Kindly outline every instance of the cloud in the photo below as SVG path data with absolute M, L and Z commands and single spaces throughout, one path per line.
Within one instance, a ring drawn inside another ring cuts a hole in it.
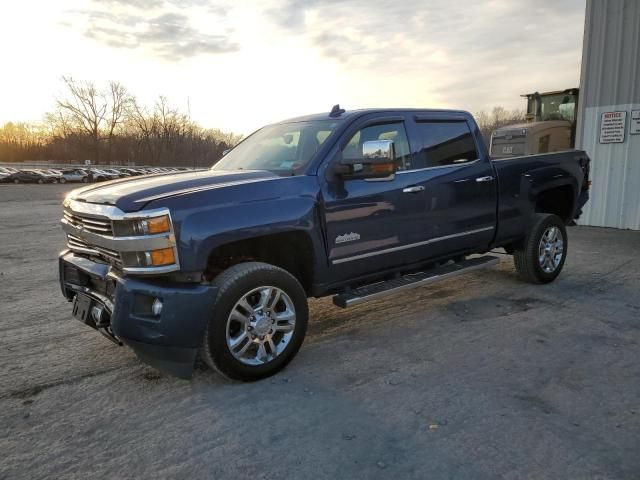
M 164 5 L 164 0 L 93 0 L 94 4 L 99 6 L 114 7 L 132 7 L 142 9 L 158 8 Z
M 336 79 L 332 87 L 358 102 L 373 104 L 422 105 L 425 100 L 432 106 L 486 109 L 498 104 L 509 106 L 520 105 L 518 95 L 529 91 L 573 87 L 578 83 L 585 0 L 411 0 L 264 0 L 253 5 L 230 0 L 93 0 L 72 24 L 88 37 L 114 48 L 140 50 L 166 60 L 179 60 L 201 55 L 215 55 L 238 52 L 243 46 L 248 57 L 258 50 L 256 64 L 269 57 L 275 71 L 284 71 L 291 66 L 280 64 L 283 43 L 305 48 L 306 58 L 319 66 L 329 64 Z M 293 76 L 305 74 L 293 70 Z
M 230 36 L 226 30 L 224 34 L 214 34 L 202 31 L 193 26 L 189 16 L 183 11 L 189 7 L 205 7 L 205 13 L 213 18 L 212 28 L 216 29 L 215 20 L 223 19 L 227 12 L 226 7 L 212 6 L 205 0 L 94 0 L 92 9 L 73 12 L 79 19 L 78 24 L 84 25 L 83 33 L 87 37 L 114 48 L 129 49 L 143 49 L 165 60 L 179 60 L 199 55 L 211 55 L 235 52 L 241 47 Z
M 460 104 L 479 104 L 477 90 L 480 84 L 497 90 L 491 97 L 500 99 L 500 89 L 512 96 L 512 82 L 537 84 L 533 88 L 546 88 L 545 84 L 553 84 L 560 88 L 576 86 L 561 84 L 576 73 L 572 69 L 567 76 L 567 69 L 579 64 L 585 5 L 585 0 L 530 0 L 515 2 L 508 0 L 415 0 L 411 2 L 399 2 L 395 0 L 283 0 L 267 12 L 272 21 L 291 35 L 306 37 L 313 49 L 345 68 L 369 72 L 373 76 L 394 74 L 399 81 L 404 77 L 418 76 L 430 79 L 427 88 L 438 98 L 458 98 Z

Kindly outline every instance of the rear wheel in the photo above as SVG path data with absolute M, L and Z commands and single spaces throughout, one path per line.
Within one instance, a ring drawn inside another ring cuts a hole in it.
M 88 183 L 89 180 L 88 177 L 84 176 L 86 177 L 82 177 L 82 183 Z
M 218 288 L 217 299 L 204 336 L 201 354 L 205 362 L 213 369 L 230 378 L 247 381 L 257 380 L 274 374 L 284 367 L 293 359 L 303 342 L 308 322 L 308 309 L 305 291 L 295 277 L 284 270 L 269 264 L 257 262 L 247 262 L 230 267 L 216 278 L 212 284 Z
M 63 176 L 61 179 L 60 177 L 59 183 L 63 184 L 66 183 L 66 180 Z
M 523 244 L 516 248 L 513 255 L 516 269 L 522 279 L 531 283 L 548 283 L 554 280 L 561 272 L 566 258 L 568 245 L 566 229 L 564 223 L 557 215 L 547 214 L 534 214 L 528 235 Z
M 37 182 L 38 184 L 42 184 L 44 183 L 43 179 L 38 179 Z
M 20 183 L 19 179 L 15 178 L 14 180 L 13 178 L 13 182 L 14 184 L 18 184 Z

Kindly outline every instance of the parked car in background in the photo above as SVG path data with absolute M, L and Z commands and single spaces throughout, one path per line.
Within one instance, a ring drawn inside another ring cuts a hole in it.
M 3 181 L 6 183 L 13 183 L 17 184 L 22 183 L 36 183 L 40 184 L 49 183 L 53 183 L 54 179 L 50 176 L 47 176 L 38 171 L 34 170 L 21 170 L 7 176 Z
M 143 172 L 138 169 L 136 169 L 129 167 L 125 167 L 127 168 L 121 168 L 120 171 L 131 176 L 138 176 L 143 174 Z
M 121 177 L 117 174 L 112 173 L 105 170 L 96 168 L 92 168 L 91 171 L 93 181 L 98 182 L 117 179 Z
M 50 170 L 46 169 L 33 169 L 33 171 L 39 173 L 48 179 L 44 182 L 47 183 L 59 183 L 61 178 L 62 178 L 61 174 L 58 174 Z
M 116 176 L 116 178 L 122 178 L 130 176 L 130 174 L 121 170 L 111 168 L 107 169 L 102 169 L 103 171 L 111 174 Z
M 89 173 L 87 170 L 78 168 L 70 168 L 68 169 L 64 169 L 61 173 L 63 178 L 65 182 L 76 182 L 89 183 Z
M 56 181 L 52 183 L 65 183 L 66 181 L 63 176 L 61 171 L 56 169 L 42 169 L 42 171 L 45 175 L 53 177 Z
M 5 174 L 7 175 L 18 172 L 18 169 L 11 167 L 0 167 L 0 174 Z
M 86 167 L 79 164 L 78 165 L 58 168 L 47 168 L 37 167 L 21 169 L 19 170 L 13 167 L 0 166 L 0 183 L 9 183 L 15 180 L 25 183 L 36 181 L 41 178 L 42 183 L 60 183 L 75 182 L 86 183 L 99 182 L 145 175 L 172 174 L 189 171 L 196 171 L 188 167 L 134 167 L 116 166 L 107 168 L 103 167 Z M 11 177 L 11 175 L 20 172 L 31 172 L 24 176 Z M 37 173 L 42 177 L 34 176 L 33 172 Z

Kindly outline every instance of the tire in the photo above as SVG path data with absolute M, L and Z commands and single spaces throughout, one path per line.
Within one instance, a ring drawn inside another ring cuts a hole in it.
M 83 176 L 81 182 L 84 183 L 88 183 L 89 180 L 88 177 L 85 176 L 84 178 Z
M 15 184 L 19 184 L 20 183 L 19 179 L 15 178 L 17 179 L 13 179 L 13 183 Z
M 537 213 L 533 215 L 528 234 L 522 244 L 516 247 L 513 255 L 516 271 L 522 279 L 530 283 L 541 284 L 552 282 L 560 273 L 565 263 L 568 247 L 568 240 L 565 225 L 558 215 Z M 557 232 L 557 241 L 550 241 L 553 237 L 552 232 Z
M 66 179 L 63 177 L 61 178 L 60 178 L 59 182 L 60 184 L 64 184 L 66 183 Z
M 45 182 L 41 179 L 38 179 L 37 182 L 38 184 L 42 184 Z
M 302 345 L 308 324 L 308 307 L 305 291 L 296 278 L 283 269 L 262 262 L 246 262 L 230 267 L 213 280 L 212 285 L 218 288 L 216 301 L 204 335 L 201 356 L 206 364 L 214 370 L 231 379 L 246 381 L 253 381 L 268 377 L 278 372 L 292 360 Z M 247 303 L 243 304 L 253 308 L 264 298 L 268 301 L 277 297 L 271 293 L 279 293 L 272 309 L 268 308 L 246 311 L 240 302 L 246 298 Z M 230 344 L 243 336 L 244 338 L 234 350 L 240 351 L 247 350 L 242 354 L 251 357 L 256 351 L 255 358 L 240 358 L 232 352 Z M 280 318 L 291 318 L 291 308 L 293 308 L 293 325 L 288 321 L 285 325 Z M 265 328 L 271 328 L 262 341 L 258 335 L 265 332 Z M 262 344 L 263 364 L 259 348 L 260 342 L 267 342 Z M 288 328 L 287 332 L 279 330 L 272 333 L 277 328 Z M 241 317 L 246 319 L 241 322 L 234 320 Z M 252 298 L 258 299 L 252 307 Z M 265 290 L 270 294 L 263 297 Z M 246 364 L 251 361 L 260 363 Z

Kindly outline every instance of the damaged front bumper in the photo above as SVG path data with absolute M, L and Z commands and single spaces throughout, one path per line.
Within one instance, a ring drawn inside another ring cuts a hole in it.
M 59 268 L 61 289 L 67 299 L 74 302 L 74 316 L 117 342 L 121 342 L 132 348 L 142 361 L 178 377 L 190 378 L 208 321 L 211 317 L 217 291 L 214 287 L 193 283 L 179 283 L 160 278 L 135 278 L 119 275 L 108 265 L 94 262 L 67 250 L 59 255 Z

